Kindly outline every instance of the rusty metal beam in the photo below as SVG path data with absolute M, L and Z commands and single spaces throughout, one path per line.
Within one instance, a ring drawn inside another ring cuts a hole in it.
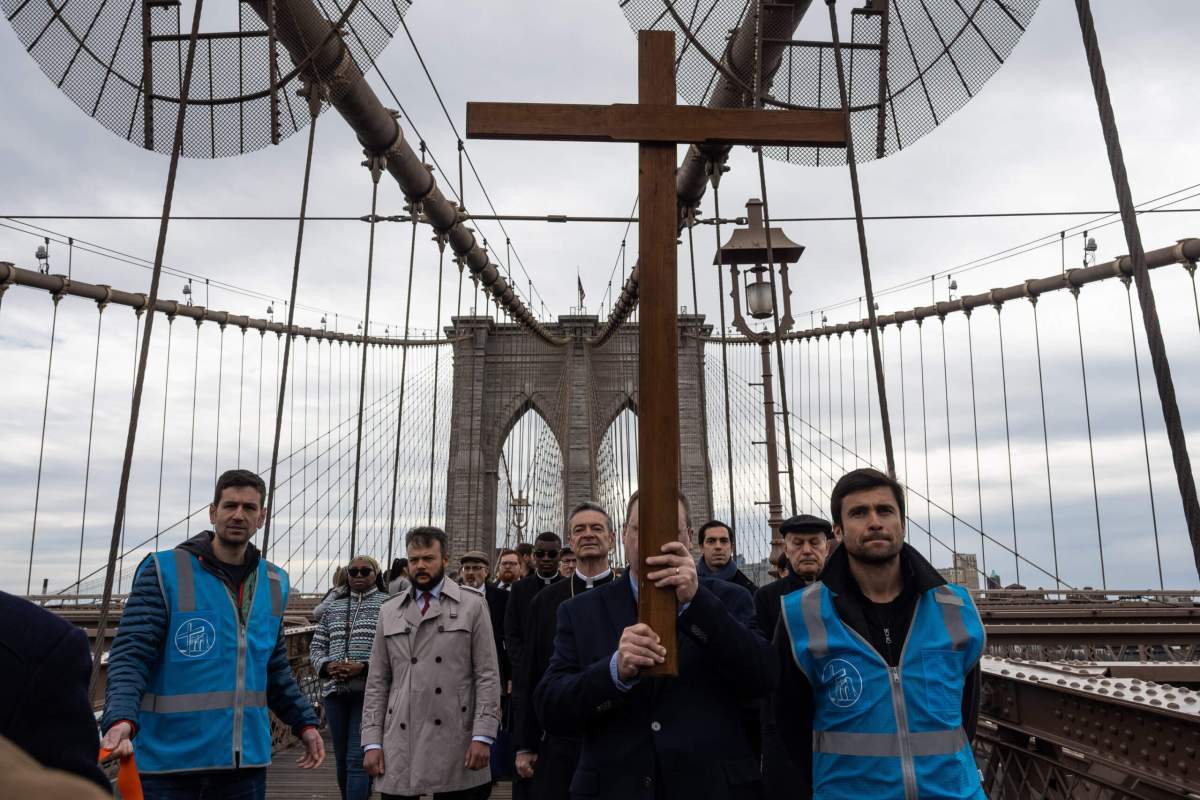
M 1087 623 L 990 624 L 986 626 L 989 647 L 1022 645 L 1096 647 L 1149 646 L 1182 647 L 1194 646 L 1200 641 L 1200 622 L 1151 623 L 1107 622 L 1085 622 Z
M 983 691 L 981 712 L 988 727 L 995 726 L 999 734 L 984 733 L 993 738 L 992 746 L 1021 746 L 1025 752 L 1056 761 L 1059 768 L 1126 789 L 1131 796 L 1151 798 L 1200 795 L 1200 694 L 1191 690 L 1132 678 L 1110 678 L 1079 674 L 1055 664 L 983 657 Z

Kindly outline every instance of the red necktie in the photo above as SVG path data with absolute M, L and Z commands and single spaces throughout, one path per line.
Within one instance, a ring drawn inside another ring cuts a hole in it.
M 427 591 L 423 593 L 422 598 L 422 604 L 420 610 L 423 617 L 428 610 L 430 606 L 431 597 L 431 593 Z

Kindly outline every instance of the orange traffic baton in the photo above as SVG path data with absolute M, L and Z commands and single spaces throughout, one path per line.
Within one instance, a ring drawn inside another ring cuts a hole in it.
M 139 776 L 134 756 L 132 754 L 127 757 L 120 758 L 119 763 L 117 781 L 117 787 L 123 800 L 143 800 L 143 794 Z M 102 762 L 112 755 L 112 751 L 102 747 L 99 751 L 98 760 Z

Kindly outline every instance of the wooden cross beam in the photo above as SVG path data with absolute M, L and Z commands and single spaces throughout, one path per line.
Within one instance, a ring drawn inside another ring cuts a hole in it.
M 563 104 L 471 103 L 467 105 L 467 138 L 634 142 L 639 143 L 639 289 L 641 312 L 639 335 L 639 553 L 639 619 L 653 627 L 667 649 L 667 660 L 652 674 L 675 675 L 678 670 L 675 628 L 677 609 L 675 592 L 659 590 L 646 581 L 645 557 L 660 553 L 662 545 L 677 538 L 677 495 L 679 479 L 677 280 L 677 203 L 675 181 L 677 144 L 759 144 L 793 146 L 845 146 L 847 123 L 844 111 L 767 111 L 760 109 L 712 109 L 675 106 L 674 33 L 642 30 L 638 35 L 638 104 L 595 106 Z

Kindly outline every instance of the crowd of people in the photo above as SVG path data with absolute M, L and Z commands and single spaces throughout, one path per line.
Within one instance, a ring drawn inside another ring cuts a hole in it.
M 497 780 L 511 780 L 514 799 L 659 798 L 984 798 L 971 746 L 979 702 L 983 627 L 967 590 L 946 581 L 905 539 L 904 492 L 892 477 L 861 468 L 840 478 L 830 497 L 830 520 L 802 514 L 782 522 L 778 579 L 760 588 L 738 568 L 736 531 L 718 519 L 695 526 L 687 498 L 679 494 L 677 536 L 656 552 L 641 552 L 637 492 L 629 500 L 622 529 L 616 531 L 609 510 L 590 500 L 571 508 L 563 533 L 545 530 L 513 550 L 452 552 L 446 531 L 428 525 L 404 535 L 405 555 L 384 569 L 373 557 L 358 554 L 335 573 L 333 587 L 315 609 L 311 650 L 343 799 L 432 797 L 442 800 L 484 800 Z M 109 655 L 101 746 L 118 757 L 136 752 L 146 798 L 264 798 L 272 744 L 269 710 L 301 740 L 301 768 L 319 767 L 325 757 L 318 713 L 297 686 L 283 641 L 283 615 L 289 593 L 288 573 L 260 556 L 251 539 L 266 519 L 265 486 L 254 473 L 234 469 L 219 477 L 210 511 L 212 529 L 145 559 L 139 568 Z M 0 704 L 0 733 L 39 762 L 107 789 L 84 736 L 91 716 L 63 714 L 58 749 L 34 742 L 24 715 Z M 675 676 L 656 674 L 668 653 L 659 633 L 638 618 L 639 593 L 649 590 L 673 593 L 677 603 Z M 86 645 L 59 631 L 75 672 L 86 676 Z M 619 535 L 627 563 L 613 563 Z M 0 738 L 0 765 L 11 758 Z

